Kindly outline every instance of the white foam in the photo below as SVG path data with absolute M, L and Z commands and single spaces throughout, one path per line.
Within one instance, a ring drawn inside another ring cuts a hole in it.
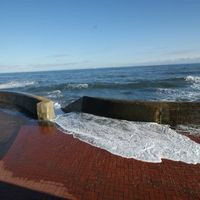
M 88 84 L 80 83 L 82 84 L 67 84 L 67 88 L 74 89 L 79 89 L 88 88 Z
M 54 102 L 54 108 L 56 109 L 60 109 L 61 108 L 61 104 L 57 103 L 59 102 Z
M 191 124 L 192 125 L 177 125 L 176 128 L 177 131 L 183 133 L 190 135 L 195 135 L 200 136 L 200 127 L 199 125 L 195 125 Z
M 15 88 L 25 87 L 28 86 L 33 85 L 36 83 L 33 81 L 12 81 L 10 82 L 5 83 L 1 84 L 0 85 L 0 89 L 4 89 Z
M 62 92 L 59 90 L 55 90 L 53 91 L 47 93 L 49 94 L 60 94 Z
M 73 136 L 92 145 L 99 147 L 117 155 L 128 158 L 133 158 L 139 160 L 150 162 L 161 162 L 162 158 L 176 161 L 180 161 L 193 164 L 200 163 L 200 145 L 187 137 L 180 134 L 170 128 L 166 125 L 162 125 L 155 123 L 133 122 L 123 120 L 119 120 L 102 117 L 95 116 L 90 114 L 82 113 L 69 113 L 58 116 L 55 120 L 57 124 L 63 128 L 69 134 L 73 134 Z
M 160 100 L 171 101 L 183 100 L 192 101 L 199 101 L 200 97 L 200 76 L 194 76 L 188 75 L 190 76 L 185 77 L 185 80 L 188 84 L 189 82 L 188 87 L 182 88 L 157 88 L 157 95 L 158 95 Z
M 197 90 L 195 91 L 199 93 L 200 87 L 200 76 L 187 76 L 185 80 L 192 83 L 191 88 L 195 90 Z
M 62 92 L 59 90 L 55 90 L 51 91 L 47 93 L 47 97 L 51 98 L 55 98 L 60 97 L 62 96 Z
M 180 90 L 182 89 L 163 88 L 159 88 L 157 89 L 157 93 L 159 96 L 160 100 L 165 101 L 171 101 L 184 100 L 182 99 L 189 101 L 196 101 L 200 99 L 200 95 L 199 90 L 194 90 L 192 89 L 196 89 L 200 88 L 200 84 L 193 84 L 190 88 L 184 89 Z
M 200 83 L 200 76 L 192 76 L 190 75 L 186 77 L 185 80 L 188 81 L 196 83 Z

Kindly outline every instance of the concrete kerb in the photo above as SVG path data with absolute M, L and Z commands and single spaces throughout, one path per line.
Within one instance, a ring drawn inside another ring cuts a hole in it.
M 133 101 L 110 99 L 98 98 L 85 96 L 70 104 L 64 108 L 62 108 L 63 112 L 83 112 L 101 116 L 113 118 L 133 121 L 156 122 L 162 124 L 169 124 L 173 126 L 180 124 L 195 124 L 200 125 L 200 102 L 165 102 L 157 101 L 159 102 L 151 101 L 153 102 L 143 101 Z
M 54 119 L 55 117 L 54 106 L 52 101 L 46 98 L 40 96 L 36 96 L 31 94 L 14 92 L 6 91 L 0 91 L 0 102 L 9 104 L 14 105 L 21 108 L 26 112 L 30 114 L 31 116 L 40 120 L 50 121 Z

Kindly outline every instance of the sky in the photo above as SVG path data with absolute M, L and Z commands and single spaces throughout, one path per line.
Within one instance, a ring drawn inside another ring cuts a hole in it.
M 130 66 L 162 64 L 191 63 L 195 63 L 200 62 L 200 0 L 0 0 L 0 72 L 43 71 L 50 70 L 107 67 Z

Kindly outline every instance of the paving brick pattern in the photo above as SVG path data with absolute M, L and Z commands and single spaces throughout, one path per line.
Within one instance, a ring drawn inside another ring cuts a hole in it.
M 185 163 L 165 160 L 161 163 L 151 163 L 143 162 L 132 159 L 128 159 L 113 155 L 106 151 L 92 146 L 72 137 L 71 135 L 64 134 L 55 127 L 39 126 L 22 126 L 18 135 L 15 141 L 5 156 L 0 162 L 0 181 L 26 188 L 49 195 L 55 196 L 60 198 L 93 200 L 97 199 L 112 200 L 145 199 L 160 200 L 164 199 L 169 200 L 177 199 L 190 200 L 200 199 L 200 164 L 194 165 L 190 165 Z M 200 143 L 200 138 L 197 137 L 193 139 Z M 40 199 L 48 199 L 43 197 Z

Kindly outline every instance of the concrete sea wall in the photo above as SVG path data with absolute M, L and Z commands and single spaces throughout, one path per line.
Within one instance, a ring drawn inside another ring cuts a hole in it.
M 11 92 L 5 91 L 0 91 L 0 102 L 9 104 L 14 105 L 22 109 L 33 117 L 38 119 L 41 120 L 47 120 L 45 121 L 52 120 L 55 116 L 54 109 L 52 101 L 43 97 L 32 95 L 24 93 Z
M 71 111 L 84 112 L 101 116 L 128 120 L 132 121 L 136 121 L 155 122 L 163 124 L 169 124 L 173 126 L 179 124 L 200 124 L 200 103 L 190 102 L 158 102 L 136 101 L 130 101 L 109 99 L 97 98 L 84 96 L 78 100 L 72 103 L 66 107 L 61 109 L 65 112 L 73 112 Z

